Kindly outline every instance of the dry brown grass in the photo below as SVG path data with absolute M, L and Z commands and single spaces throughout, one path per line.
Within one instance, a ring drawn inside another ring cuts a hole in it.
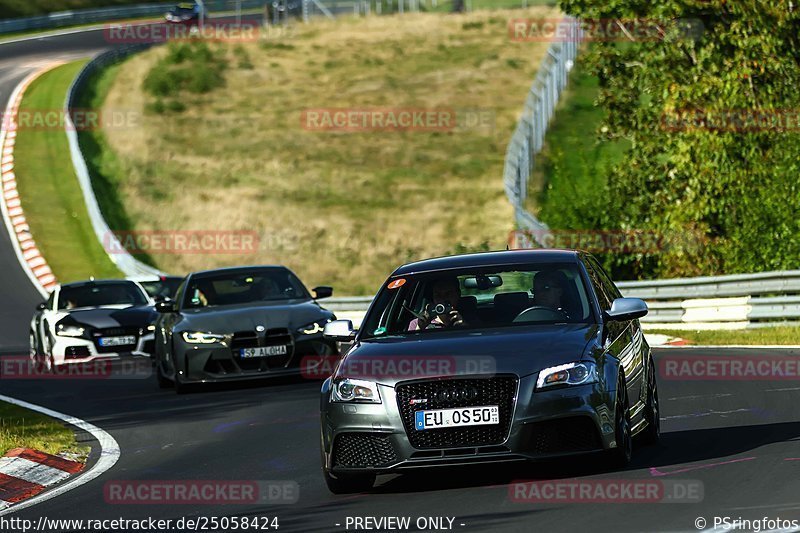
M 187 111 L 165 115 L 147 114 L 141 127 L 106 131 L 109 146 L 116 152 L 123 184 L 118 192 L 136 229 L 255 230 L 262 236 L 259 253 L 249 255 L 154 255 L 159 266 L 173 273 L 243 263 L 283 263 L 296 271 L 309 285 L 331 283 L 339 294 L 372 294 L 391 270 L 406 261 L 472 249 L 503 248 L 513 215 L 503 191 L 502 172 L 505 149 L 547 43 L 511 43 L 506 30 L 509 17 L 557 15 L 550 7 L 527 10 L 479 12 L 461 15 L 421 14 L 327 21 L 296 27 L 290 38 L 243 45 L 255 68 L 239 68 L 230 45 L 226 87 L 203 96 L 186 96 Z M 420 107 L 489 108 L 496 118 L 494 129 L 478 128 L 442 133 L 420 132 L 325 133 L 301 128 L 301 112 L 308 108 L 377 107 Z M 141 92 L 142 80 L 164 49 L 156 49 L 129 60 L 116 78 L 105 103 L 105 108 L 143 111 L 150 98 Z

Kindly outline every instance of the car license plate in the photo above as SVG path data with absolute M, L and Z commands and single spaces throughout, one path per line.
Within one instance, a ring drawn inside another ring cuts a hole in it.
M 100 346 L 107 347 L 117 346 L 130 345 L 136 344 L 136 336 L 119 336 L 117 337 L 101 337 L 98 342 Z
M 477 407 L 457 408 L 420 411 L 415 411 L 415 426 L 416 430 L 424 430 L 451 427 L 455 427 L 479 425 L 494 425 L 499 424 L 499 406 L 475 406 Z
M 246 348 L 240 349 L 240 356 L 243 358 L 254 358 L 272 356 L 283 355 L 287 354 L 287 345 L 279 345 L 277 346 L 251 348 Z

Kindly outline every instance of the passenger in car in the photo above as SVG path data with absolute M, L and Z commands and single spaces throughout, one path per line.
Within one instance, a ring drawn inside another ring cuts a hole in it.
M 454 276 L 433 281 L 432 292 L 432 304 L 420 312 L 417 317 L 411 320 L 408 326 L 408 331 L 466 326 L 464 318 L 458 308 L 461 303 L 461 294 L 459 281 Z M 440 304 L 444 306 L 445 312 L 440 314 L 435 312 L 434 307 Z

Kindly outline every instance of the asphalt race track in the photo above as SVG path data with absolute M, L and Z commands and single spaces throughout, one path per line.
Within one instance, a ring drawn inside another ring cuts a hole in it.
M 455 516 L 454 528 L 466 531 L 529 531 L 535 523 L 536 530 L 693 531 L 695 518 L 715 516 L 800 518 L 800 423 L 797 416 L 800 385 L 794 381 L 660 381 L 664 438 L 658 447 L 637 449 L 632 467 L 622 472 L 603 471 L 592 458 L 521 466 L 513 465 L 471 468 L 380 478 L 371 495 L 332 496 L 323 484 L 318 463 L 318 383 L 297 379 L 255 386 L 217 387 L 184 396 L 157 389 L 153 379 L 3 381 L 4 394 L 45 405 L 80 417 L 109 431 L 121 445 L 122 455 L 117 465 L 98 479 L 58 497 L 12 515 L 36 520 L 39 516 L 82 519 L 202 516 L 278 516 L 282 531 L 344 531 L 347 516 Z M 113 480 L 179 480 L 290 480 L 299 483 L 299 501 L 292 505 L 121 505 L 104 503 L 104 483 Z M 518 480 L 567 478 L 587 480 L 641 480 L 702 481 L 704 495 L 701 503 L 562 503 L 552 504 L 511 502 L 508 484 Z M 669 350 L 657 351 L 657 359 L 682 355 L 720 355 L 719 350 Z M 727 350 L 727 355 L 762 355 L 758 350 Z M 775 353 L 797 358 L 800 352 L 787 350 Z
M 97 479 L 53 499 L 9 516 L 35 520 L 39 518 L 82 519 L 277 516 L 284 531 L 345 531 L 348 517 L 412 517 L 454 517 L 452 529 L 467 531 L 692 531 L 713 526 L 713 517 L 800 519 L 800 384 L 795 381 L 695 381 L 660 379 L 663 437 L 660 446 L 638 449 L 631 468 L 620 472 L 603 471 L 594 457 L 537 464 L 463 468 L 381 478 L 372 493 L 337 497 L 328 492 L 320 475 L 318 443 L 318 382 L 300 378 L 250 386 L 211 387 L 200 392 L 180 396 L 157 388 L 153 379 L 59 379 L 27 381 L 0 378 L 0 393 L 80 417 L 112 433 L 123 453 L 117 465 Z M 122 505 L 105 503 L 104 484 L 116 480 L 286 480 L 299 484 L 299 501 L 290 505 Z M 522 503 L 511 501 L 508 489 L 515 480 L 667 480 L 683 483 L 702 482 L 701 503 Z M 5 228 L 0 233 L 0 293 L 4 298 L 0 314 L 0 354 L 11 355 L 27 352 L 27 325 L 34 307 L 41 299 L 16 261 Z M 0 101 L 5 103 L 14 86 L 39 63 L 48 59 L 77 57 L 109 46 L 99 31 L 0 45 Z M 798 358 L 800 350 L 718 349 L 672 349 L 655 350 L 657 361 L 678 356 L 770 356 Z M 707 526 L 695 520 L 705 518 Z

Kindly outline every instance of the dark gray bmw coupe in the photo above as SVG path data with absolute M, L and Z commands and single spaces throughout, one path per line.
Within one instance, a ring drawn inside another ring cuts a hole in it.
M 189 385 L 194 383 L 263 378 L 300 373 L 300 360 L 309 357 L 328 357 L 338 353 L 336 342 L 322 338 L 324 325 L 335 319 L 334 314 L 321 307 L 315 300 L 331 296 L 332 287 L 315 287 L 313 298 L 295 274 L 283 266 L 259 266 L 230 268 L 193 273 L 187 276 L 177 291 L 175 299 L 158 302 L 155 309 L 160 313 L 155 332 L 155 365 L 159 385 L 164 388 L 174 386 L 177 392 L 184 392 Z
M 367 490 L 381 473 L 395 473 L 414 468 L 498 461 L 528 460 L 591 452 L 603 453 L 612 467 L 624 466 L 630 461 L 634 436 L 651 443 L 659 439 L 659 409 L 654 362 L 637 320 L 648 312 L 643 300 L 624 298 L 593 256 L 572 250 L 527 250 L 471 254 L 420 261 L 397 268 L 378 293 L 357 332 L 350 321 L 334 321 L 325 326 L 325 338 L 353 343 L 321 390 L 321 438 L 323 474 L 330 490 L 336 493 Z

